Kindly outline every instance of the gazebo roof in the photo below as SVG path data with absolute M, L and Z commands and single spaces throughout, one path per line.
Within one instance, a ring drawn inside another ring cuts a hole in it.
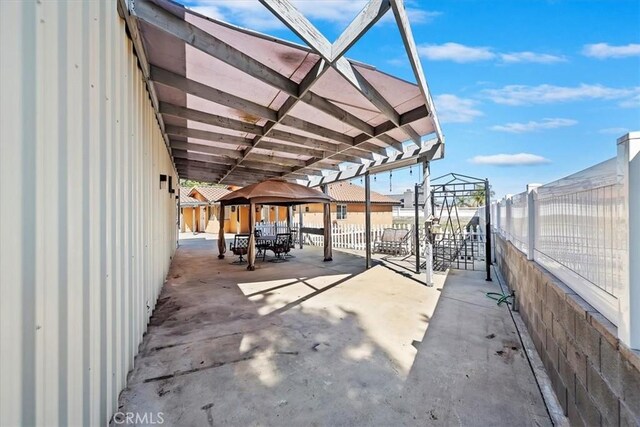
M 265 181 L 252 184 L 232 192 L 220 198 L 219 201 L 226 205 L 262 204 L 288 206 L 312 203 L 328 203 L 334 201 L 332 197 L 316 189 L 303 186 L 299 184 L 285 181 L 281 179 L 270 179 Z
M 440 146 L 443 140 L 429 91 L 422 71 L 404 7 L 400 0 L 372 0 L 332 45 L 288 1 L 260 0 L 264 5 L 310 46 L 303 46 L 237 27 L 204 16 L 168 0 L 135 0 L 125 14 L 159 120 L 179 174 L 183 178 L 238 185 L 245 185 L 273 177 L 312 182 L 339 171 L 397 157 L 408 151 L 422 149 L 422 136 L 433 135 Z M 344 52 L 391 8 L 395 15 L 418 85 L 389 75 L 367 65 L 344 58 Z M 434 159 L 443 156 L 441 149 L 434 151 Z

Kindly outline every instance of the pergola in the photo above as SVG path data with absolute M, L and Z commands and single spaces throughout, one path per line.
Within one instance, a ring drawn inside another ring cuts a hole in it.
M 443 139 L 402 0 L 370 0 L 334 43 L 330 43 L 288 0 L 261 0 L 259 1 L 308 45 L 303 46 L 228 24 L 202 15 L 169 0 L 132 0 L 125 15 L 160 124 L 180 176 L 184 178 L 242 186 L 274 177 L 315 185 L 365 174 L 371 166 L 419 157 L 427 161 L 443 157 Z M 346 59 L 344 55 L 390 8 L 394 14 L 417 84 L 410 83 L 377 70 L 368 65 Z M 421 139 L 426 135 L 433 135 L 433 140 L 426 144 Z
M 224 184 L 244 186 L 272 178 L 294 181 L 309 186 L 322 186 L 326 193 L 328 183 L 365 175 L 365 227 L 370 230 L 370 174 L 421 163 L 424 169 L 424 185 L 429 186 L 429 162 L 444 157 L 444 140 L 402 0 L 370 0 L 333 44 L 287 0 L 259 0 L 261 4 L 298 36 L 306 45 L 301 45 L 239 27 L 205 16 L 169 0 L 131 0 L 121 14 L 125 17 L 160 125 L 180 177 Z M 389 11 L 393 13 L 416 83 L 409 82 L 380 71 L 374 67 L 345 58 L 345 53 Z M 370 231 L 367 235 L 366 266 L 371 266 Z

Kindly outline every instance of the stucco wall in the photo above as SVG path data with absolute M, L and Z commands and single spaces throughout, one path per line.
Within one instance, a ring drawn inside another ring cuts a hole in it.
M 176 247 L 177 229 L 177 200 L 159 180 L 160 174 L 171 175 L 175 188 L 179 184 L 123 23 L 113 1 L 0 1 L 0 105 L 2 120 L 0 134 L 0 271 L 0 425 L 106 425 L 117 406 L 118 393 L 123 389 Z
M 351 203 L 347 205 L 347 215 L 345 219 L 337 220 L 337 204 L 331 204 L 331 217 L 333 223 L 348 225 L 365 225 L 365 207 L 364 203 Z M 371 209 L 371 221 L 372 225 L 391 225 L 393 221 L 392 205 L 382 205 L 372 204 Z M 297 208 L 303 210 L 303 224 L 323 224 L 323 204 L 309 204 Z M 293 217 L 297 222 L 297 213 Z M 305 207 L 310 207 L 307 213 Z

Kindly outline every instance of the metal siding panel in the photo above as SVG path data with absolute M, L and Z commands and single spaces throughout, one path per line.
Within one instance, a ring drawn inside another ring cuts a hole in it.
M 14 196 L 7 193 L 17 178 L 21 184 L 19 202 L 0 205 L 0 281 L 1 285 L 0 366 L 0 425 L 61 424 L 106 424 L 117 407 L 117 397 L 125 384 L 149 317 L 164 280 L 175 245 L 175 199 L 157 187 L 160 172 L 176 176 L 123 23 L 111 2 L 87 2 L 70 7 L 66 2 L 0 2 L 0 50 L 3 64 L 1 83 L 3 125 L 0 129 L 1 140 L 15 143 L 0 145 L 0 189 L 4 201 Z

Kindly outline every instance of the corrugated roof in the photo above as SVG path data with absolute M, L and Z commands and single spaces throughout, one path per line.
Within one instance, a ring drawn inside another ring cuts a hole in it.
M 330 196 L 332 197 L 338 202 L 361 203 L 365 203 L 365 188 L 346 182 L 341 182 L 337 183 L 331 184 L 328 187 Z M 371 191 L 371 203 L 378 204 L 390 204 L 399 205 L 400 202 L 377 192 Z
M 202 195 L 209 203 L 213 203 L 218 201 L 222 197 L 231 192 L 231 191 L 226 188 L 222 187 L 212 187 L 196 186 L 191 189 L 190 195 L 193 194 L 193 191 L 196 191 Z
M 190 191 L 189 189 L 185 188 L 181 188 L 180 191 L 180 205 L 182 206 L 195 205 L 206 205 L 206 202 L 203 202 L 196 199 L 188 195 Z

